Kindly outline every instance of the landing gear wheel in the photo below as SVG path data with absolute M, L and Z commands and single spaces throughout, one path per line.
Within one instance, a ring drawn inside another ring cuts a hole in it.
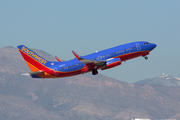
M 148 60 L 148 57 L 146 55 L 145 60 Z
M 97 69 L 93 70 L 92 73 L 93 75 L 97 75 L 98 73 Z

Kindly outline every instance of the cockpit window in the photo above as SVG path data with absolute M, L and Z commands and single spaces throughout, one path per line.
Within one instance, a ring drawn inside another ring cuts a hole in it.
M 145 44 L 144 42 L 144 45 L 148 45 L 149 43 L 150 42 L 146 42 Z

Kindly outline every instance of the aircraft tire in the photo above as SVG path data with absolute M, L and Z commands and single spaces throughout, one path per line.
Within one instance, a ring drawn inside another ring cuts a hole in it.
M 145 60 L 148 60 L 148 57 L 145 57 Z
M 92 73 L 93 75 L 97 75 L 98 73 L 97 69 L 93 70 Z

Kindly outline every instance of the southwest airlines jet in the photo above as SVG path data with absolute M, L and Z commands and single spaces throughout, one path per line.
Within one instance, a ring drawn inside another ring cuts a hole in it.
M 117 46 L 115 47 L 100 51 L 95 51 L 97 52 L 87 55 L 83 56 L 79 56 L 78 54 L 73 51 L 71 52 L 74 54 L 75 58 L 71 60 L 67 61 L 62 61 L 56 57 L 57 61 L 49 61 L 40 56 L 28 48 L 26 46 L 22 45 L 17 46 L 20 52 L 25 60 L 31 71 L 31 72 L 27 73 L 33 78 L 50 78 L 67 77 L 75 75 L 82 74 L 89 72 L 90 72 L 94 75 L 98 74 L 98 69 L 104 70 L 115 67 L 122 64 L 120 63 L 137 57 L 143 56 L 146 60 L 148 59 L 147 55 L 156 47 L 156 44 L 151 43 L 144 41 L 140 41 L 138 42 L 134 42 Z

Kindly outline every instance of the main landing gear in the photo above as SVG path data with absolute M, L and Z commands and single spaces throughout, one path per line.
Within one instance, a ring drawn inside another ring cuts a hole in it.
M 93 75 L 97 75 L 98 73 L 97 69 L 94 69 L 92 72 Z

